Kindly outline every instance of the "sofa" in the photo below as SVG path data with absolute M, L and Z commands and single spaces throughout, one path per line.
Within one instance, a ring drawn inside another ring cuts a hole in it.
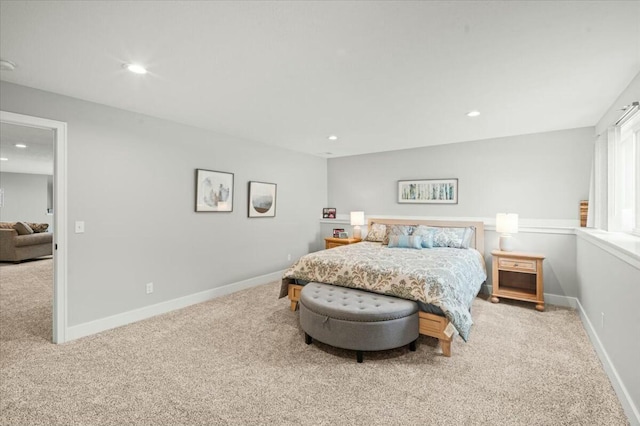
M 0 262 L 20 262 L 24 260 L 45 256 L 52 255 L 53 251 L 53 234 L 46 231 L 48 224 L 30 224 L 23 222 L 0 222 Z

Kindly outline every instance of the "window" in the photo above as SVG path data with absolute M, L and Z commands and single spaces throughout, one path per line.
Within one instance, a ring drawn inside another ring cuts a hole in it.
M 637 101 L 627 108 L 623 116 L 609 133 L 611 138 L 609 147 L 612 147 L 612 171 L 613 190 L 610 194 L 610 211 L 612 215 L 612 230 L 632 233 L 640 235 L 640 115 Z

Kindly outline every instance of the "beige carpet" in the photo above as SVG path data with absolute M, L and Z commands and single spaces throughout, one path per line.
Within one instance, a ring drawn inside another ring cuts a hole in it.
M 541 314 L 528 305 L 502 303 L 495 305 L 478 298 L 473 305 L 474 324 L 470 342 L 454 341 L 452 359 L 440 356 L 435 339 L 420 337 L 417 353 L 405 348 L 365 355 L 364 364 L 355 363 L 355 353 L 317 344 L 305 346 L 296 313 L 290 312 L 287 299 L 277 299 L 279 283 L 268 284 L 131 325 L 62 345 L 50 344 L 51 318 L 50 259 L 21 265 L 0 265 L 0 420 L 2 425 L 222 425 L 226 424 L 395 425 L 622 425 L 629 424 L 575 311 L 552 308 Z

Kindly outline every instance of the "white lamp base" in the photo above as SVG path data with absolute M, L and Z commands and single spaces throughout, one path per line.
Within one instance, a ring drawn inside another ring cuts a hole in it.
M 360 239 L 361 239 L 361 227 L 357 225 L 353 227 L 353 238 Z
M 504 234 L 500 236 L 499 245 L 501 251 L 506 251 L 508 252 L 513 251 L 514 247 L 513 246 L 513 239 L 512 235 Z

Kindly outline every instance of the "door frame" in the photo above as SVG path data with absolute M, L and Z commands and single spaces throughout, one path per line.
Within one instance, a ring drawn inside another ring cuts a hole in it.
M 53 207 L 54 211 L 54 218 L 53 263 L 54 267 L 53 286 L 53 328 L 52 339 L 54 343 L 63 343 L 67 341 L 67 240 L 67 123 L 43 118 L 9 112 L 0 111 L 0 122 L 17 125 L 53 130 L 54 136 L 54 173 L 53 177 L 54 191 Z

